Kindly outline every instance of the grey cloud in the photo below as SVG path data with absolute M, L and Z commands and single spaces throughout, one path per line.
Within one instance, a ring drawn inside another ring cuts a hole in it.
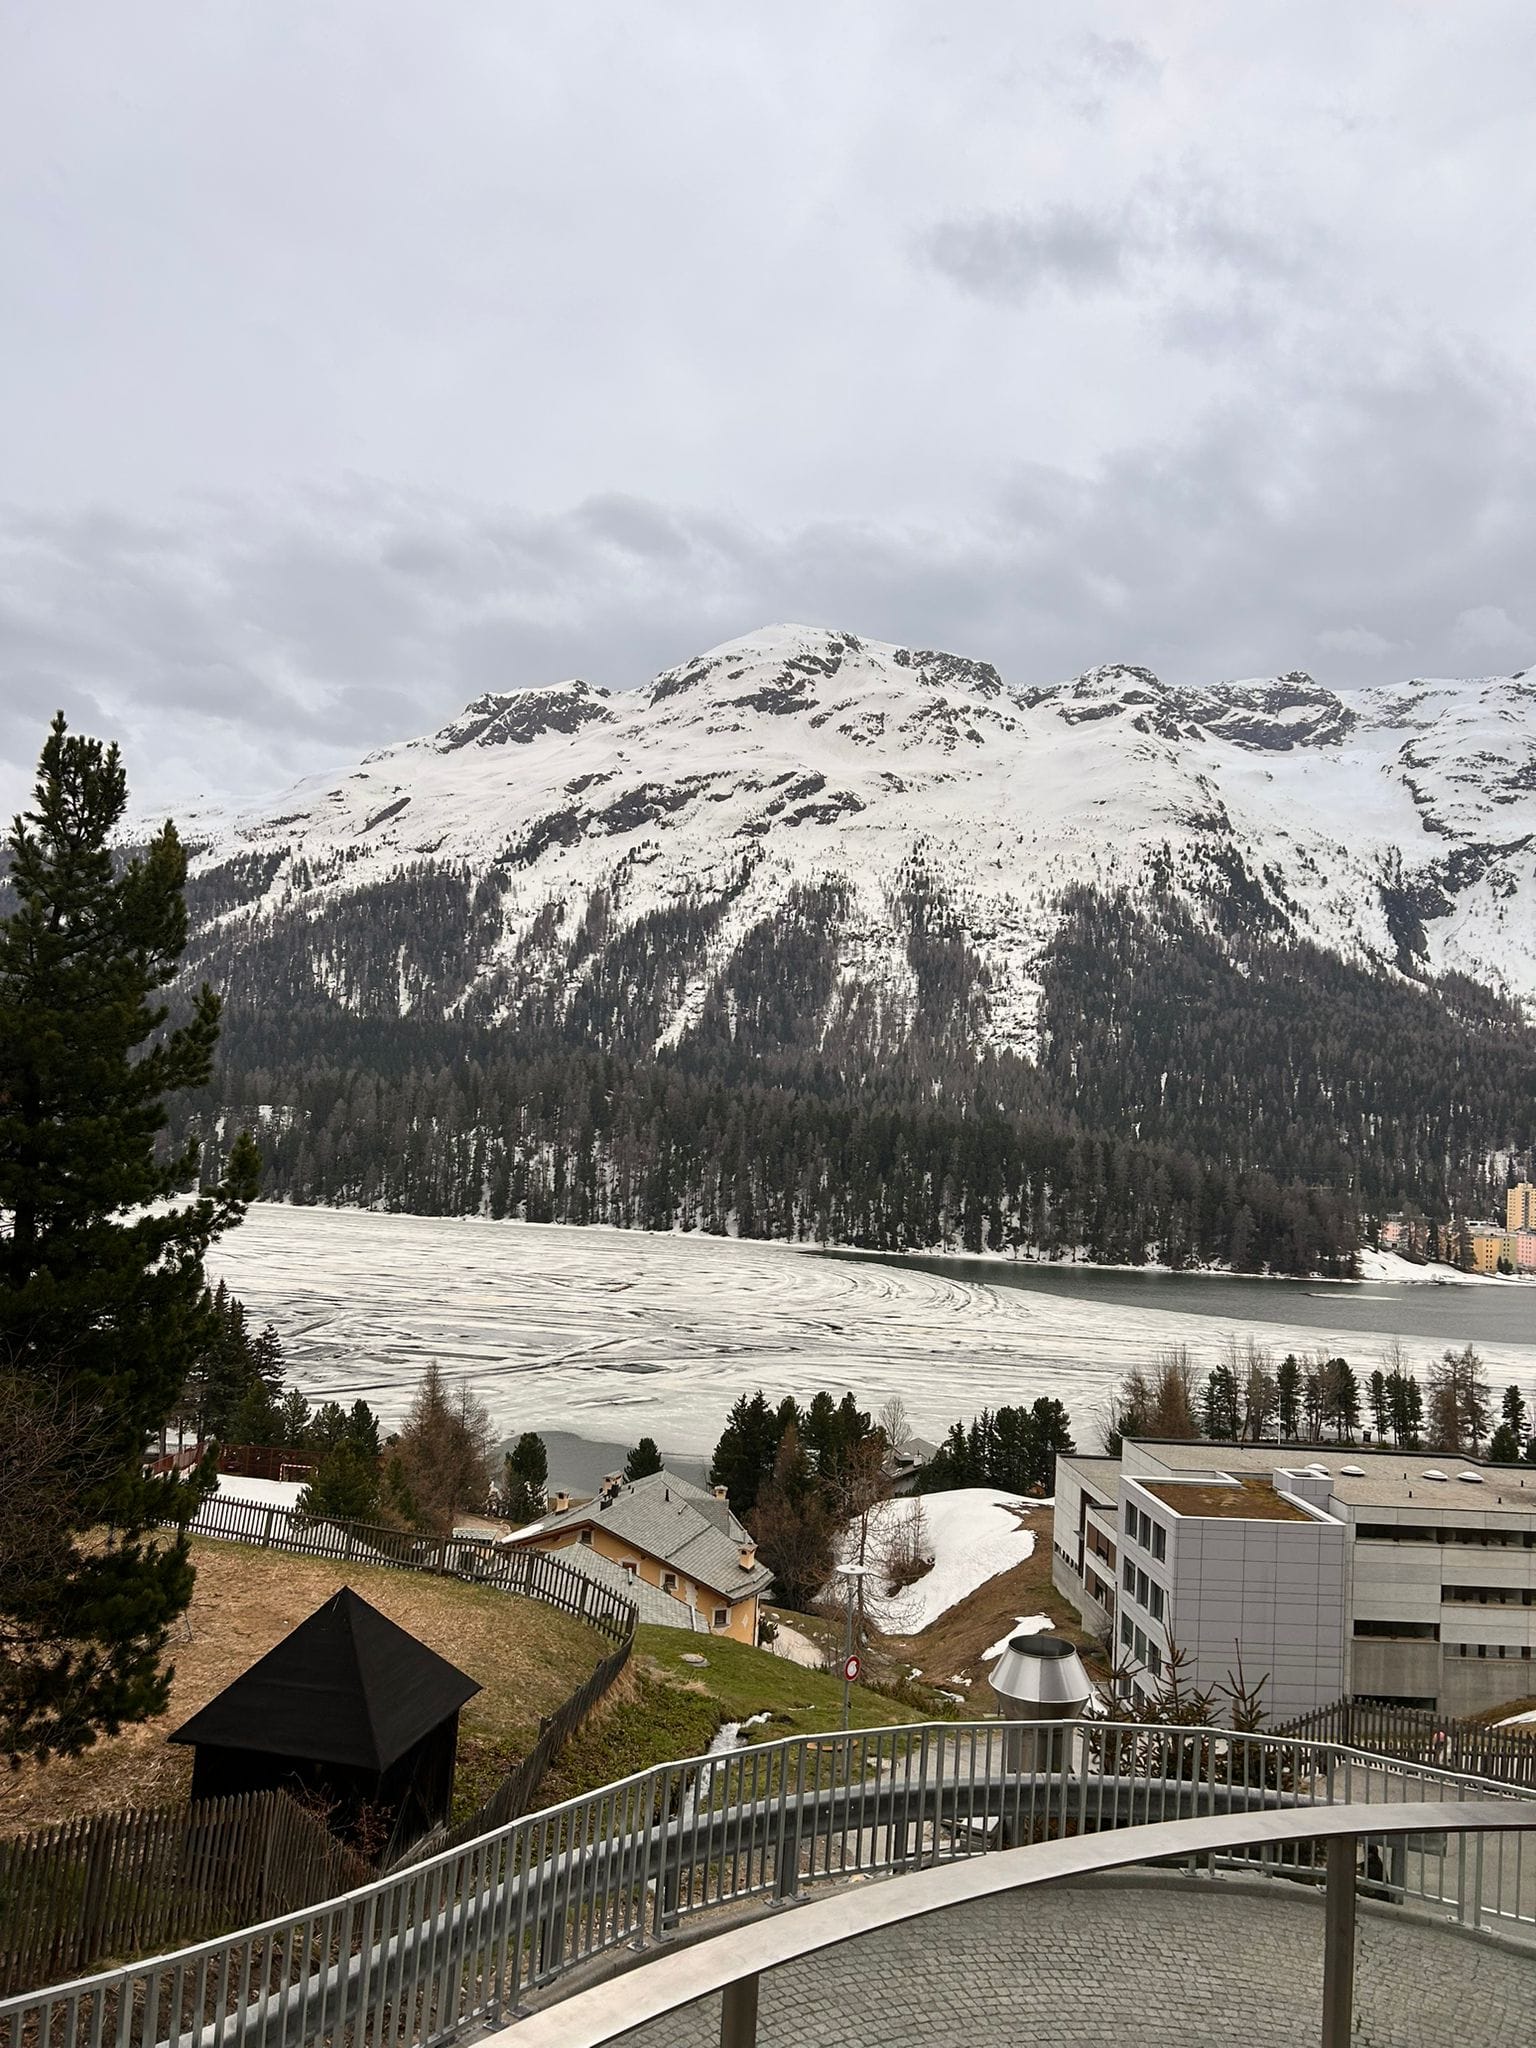
M 14 792 L 56 696 L 74 717 L 127 739 L 131 764 L 155 786 L 259 790 L 441 722 L 474 694 L 574 675 L 622 688 L 717 641 L 777 618 L 806 618 L 876 637 L 939 644 L 995 661 L 1016 683 L 1050 681 L 1110 657 L 1139 660 L 1189 682 L 1308 666 L 1337 683 L 1520 665 L 1535 652 L 1523 637 L 1529 561 L 1536 558 L 1536 422 L 1506 382 L 1472 359 L 1432 350 L 1388 380 L 1351 375 L 1263 390 L 1206 412 L 1183 438 L 1117 450 L 1091 470 L 1021 464 L 995 501 L 966 521 L 822 519 L 772 529 L 704 510 L 622 499 L 537 517 L 464 501 L 367 489 L 209 513 L 197 503 L 147 536 L 96 518 L 29 523 L 14 511 L 0 526 L 0 587 L 12 593 L 0 624 L 0 743 Z
M 1161 76 L 1162 65 L 1145 44 L 1129 36 L 1104 36 L 1091 32 L 1082 36 L 1078 45 L 1086 68 L 1107 80 L 1118 83 L 1151 84 Z
M 960 289 L 983 299 L 1020 305 L 1053 284 L 1078 297 L 1111 289 L 1121 281 L 1127 256 L 1139 253 L 1140 237 L 1128 223 L 1060 205 L 1031 214 L 985 215 L 936 223 L 921 240 L 925 259 Z
M 1157 288 L 1169 298 L 1165 329 L 1172 340 L 1204 349 L 1228 349 L 1242 337 L 1235 308 L 1252 308 L 1267 288 L 1317 271 L 1325 258 L 1325 240 L 1318 231 L 1291 222 L 1282 228 L 1245 219 L 1210 181 L 1186 173 L 1145 178 L 1121 205 L 1098 209 L 1056 206 L 944 219 L 934 223 L 918 241 L 920 257 L 963 292 L 1002 305 L 1024 305 L 1053 284 L 1075 297 L 1104 296 Z M 1223 298 L 1212 300 L 1212 284 L 1226 288 Z
M 142 781 L 251 791 L 436 724 L 476 692 L 572 673 L 620 686 L 766 618 L 814 618 L 882 637 L 950 643 L 1037 682 L 1119 653 L 1191 678 L 1310 664 L 1345 679 L 1521 662 L 1536 530 L 1526 222 L 1536 198 L 1528 103 L 1536 12 L 1519 0 L 1417 11 L 1411 36 L 1393 0 L 1191 12 L 1106 0 L 1045 27 L 1007 0 L 952 0 L 941 30 L 919 0 L 754 11 L 679 3 L 615 15 L 600 37 L 570 8 L 361 0 L 201 10 L 190 38 L 161 10 L 85 0 L 0 14 L 0 114 L 16 171 L 1 186 L 0 438 L 13 505 L 0 522 L 0 780 L 17 789 L 51 706 L 128 741 Z

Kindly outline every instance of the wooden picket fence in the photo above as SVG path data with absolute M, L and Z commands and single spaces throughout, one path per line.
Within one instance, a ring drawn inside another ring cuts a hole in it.
M 586 1622 L 617 1645 L 543 1723 L 536 1743 L 477 1812 L 453 1827 L 442 1826 L 398 1854 L 386 1848 L 382 1866 L 391 1869 L 463 1843 L 518 1818 L 531 1808 L 547 1773 L 571 1737 L 614 1684 L 629 1660 L 639 1611 L 632 1600 L 550 1554 L 480 1538 L 433 1538 L 378 1525 L 305 1516 L 297 1511 L 213 1497 L 191 1526 L 193 1533 L 333 1559 L 341 1564 L 372 1565 L 449 1576 L 541 1601 Z
M 358 1855 L 332 1837 L 323 1822 L 282 1791 L 268 1790 L 185 1806 L 126 1810 L 80 1819 L 0 1842 L 0 1997 L 80 1975 L 101 1965 L 183 1945 L 288 1911 L 367 1883 L 374 1874 Z
M 1373 1702 L 1340 1700 L 1295 1719 L 1273 1732 L 1335 1743 L 1418 1764 L 1527 1789 L 1536 1789 L 1536 1729 L 1495 1727 L 1438 1715 L 1433 1710 Z
M 373 1565 L 453 1577 L 532 1598 L 579 1618 L 617 1642 L 628 1641 L 638 1620 L 635 1604 L 618 1591 L 561 1562 L 556 1555 L 487 1538 L 435 1538 L 380 1525 L 303 1515 L 298 1511 L 213 1496 L 190 1525 L 190 1533 L 330 1559 L 345 1565 Z

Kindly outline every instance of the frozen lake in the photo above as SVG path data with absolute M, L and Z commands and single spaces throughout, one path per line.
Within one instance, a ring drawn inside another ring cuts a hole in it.
M 976 1262 L 875 1260 L 756 1242 L 259 1204 L 208 1259 L 260 1322 L 279 1327 L 296 1381 L 315 1399 L 366 1397 L 388 1422 L 397 1420 L 427 1359 L 477 1388 L 503 1433 L 535 1427 L 625 1444 L 650 1433 L 664 1449 L 707 1455 L 736 1393 L 760 1385 L 771 1398 L 849 1387 L 868 1410 L 899 1393 L 920 1430 L 932 1434 L 979 1409 L 1047 1394 L 1063 1399 L 1085 1444 L 1118 1376 L 1169 1343 L 1186 1342 L 1203 1371 L 1229 1332 L 1279 1351 L 1327 1348 L 1368 1373 L 1393 1332 L 1419 1368 L 1448 1344 L 1477 1341 L 1495 1385 L 1536 1383 L 1536 1293 L 1474 1288 L 1326 1287 L 1299 1282 L 1043 1273 Z

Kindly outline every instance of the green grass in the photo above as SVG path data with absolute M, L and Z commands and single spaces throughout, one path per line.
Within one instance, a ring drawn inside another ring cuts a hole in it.
M 634 1667 L 623 1694 L 604 1707 L 573 1740 L 540 1792 L 540 1805 L 550 1805 L 664 1762 L 702 1753 L 724 1721 L 744 1721 L 764 1711 L 772 1718 L 749 1731 L 753 1742 L 831 1731 L 841 1728 L 842 1686 L 836 1675 L 809 1670 L 755 1648 L 723 1638 L 691 1635 L 669 1628 L 643 1625 L 637 1633 Z M 887 1726 L 926 1718 L 921 1709 L 854 1686 L 849 1717 L 854 1728 Z M 702 1668 L 683 1663 L 685 1654 L 701 1655 L 708 1660 Z

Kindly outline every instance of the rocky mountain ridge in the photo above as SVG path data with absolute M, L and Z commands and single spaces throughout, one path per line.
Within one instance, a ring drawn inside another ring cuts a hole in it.
M 1217 934 L 1232 921 L 1420 981 L 1461 974 L 1525 1002 L 1536 997 L 1536 678 L 1528 675 L 1333 691 L 1302 673 L 1194 688 L 1167 684 L 1145 667 L 1106 665 L 1049 688 L 1015 689 L 987 662 L 787 625 L 761 630 L 666 671 L 641 690 L 612 693 L 581 679 L 480 697 L 438 732 L 375 752 L 346 775 L 303 783 L 273 803 L 188 821 L 202 950 L 256 963 L 274 932 L 326 1000 L 363 1014 L 455 1013 L 517 1022 L 535 988 L 543 1018 L 588 1016 L 607 961 L 661 951 L 643 1024 L 661 1050 L 740 1000 L 757 939 L 784 920 L 813 927 L 828 969 L 806 992 L 820 1008 L 794 1026 L 804 1045 L 862 1006 L 887 1048 L 913 1026 L 924 1000 L 923 934 L 962 949 L 970 964 L 956 1016 L 979 1051 L 1039 1052 L 1041 964 L 1074 891 L 1088 887 L 1158 919 L 1175 911 Z M 387 906 L 364 956 L 348 949 L 345 905 Z

